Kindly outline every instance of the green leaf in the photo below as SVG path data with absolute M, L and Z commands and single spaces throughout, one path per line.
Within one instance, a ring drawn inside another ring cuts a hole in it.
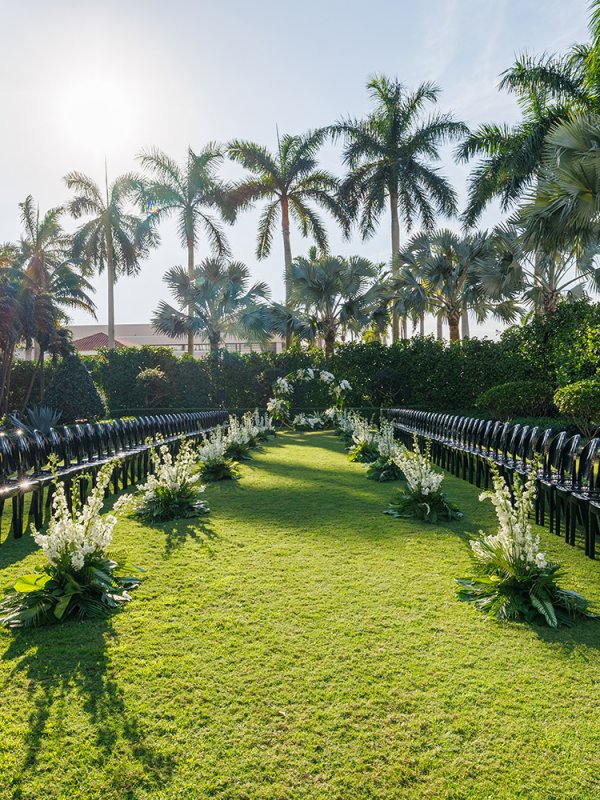
M 58 620 L 62 619 L 74 594 L 65 594 L 59 598 L 55 606 L 53 611 L 54 615 Z
M 14 586 L 15 591 L 21 593 L 28 593 L 38 591 L 44 588 L 51 579 L 51 576 L 46 573 L 30 574 L 22 576 L 17 580 Z

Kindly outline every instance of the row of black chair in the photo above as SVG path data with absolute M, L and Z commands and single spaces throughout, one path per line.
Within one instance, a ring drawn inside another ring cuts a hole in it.
M 387 418 L 394 421 L 399 438 L 409 446 L 415 433 L 420 441 L 431 440 L 432 457 L 435 463 L 455 475 L 485 488 L 489 486 L 493 464 L 510 484 L 515 478 L 523 479 L 535 469 L 537 478 L 536 521 L 541 525 L 548 523 L 551 531 L 564 536 L 568 544 L 575 545 L 577 529 L 582 529 L 586 555 L 594 559 L 596 542 L 600 529 L 600 439 L 594 438 L 584 444 L 578 434 L 569 437 L 564 431 L 554 435 L 552 430 L 533 426 L 410 409 L 385 409 Z
M 150 448 L 160 439 L 175 451 L 183 439 L 201 440 L 205 433 L 228 420 L 228 411 L 216 410 L 121 419 L 53 428 L 45 436 L 38 431 L 31 433 L 23 431 L 0 432 L 0 543 L 2 539 L 2 520 L 6 501 L 10 499 L 12 506 L 10 530 L 15 538 L 22 536 L 25 524 L 25 497 L 30 496 L 28 519 L 40 527 L 50 512 L 54 481 L 53 472 L 64 483 L 68 494 L 76 484 L 84 499 L 100 468 L 109 461 L 117 459 L 110 487 L 114 493 L 145 478 L 150 470 Z

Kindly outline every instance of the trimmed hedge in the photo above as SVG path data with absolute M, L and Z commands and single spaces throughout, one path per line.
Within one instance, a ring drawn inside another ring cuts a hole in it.
M 565 386 L 558 389 L 554 396 L 554 401 L 559 410 L 573 421 L 588 438 L 592 437 L 600 424 L 600 379 L 592 378 L 579 381 Z
M 51 379 L 44 396 L 44 403 L 54 409 L 61 411 L 61 423 L 67 424 L 82 419 L 94 419 L 106 415 L 106 407 L 104 401 L 88 370 L 80 358 L 76 355 L 70 355 L 63 358 L 53 370 Z
M 347 398 L 347 404 L 353 407 L 407 405 L 428 409 L 458 411 L 473 407 L 482 387 L 497 384 L 515 377 L 529 378 L 529 367 L 501 342 L 471 339 L 461 344 L 446 345 L 431 338 L 416 338 L 387 346 L 376 342 L 341 344 L 327 366 L 339 380 L 347 379 L 353 387 Z M 148 394 L 139 375 L 158 368 L 169 382 L 170 390 L 158 405 L 164 408 L 263 407 L 272 394 L 272 385 L 277 378 L 302 367 L 322 368 L 326 366 L 323 352 L 318 348 L 306 349 L 295 347 L 283 353 L 253 353 L 242 356 L 226 352 L 200 360 L 177 356 L 168 348 L 144 347 L 106 351 L 86 359 L 86 363 L 105 394 L 111 412 L 127 413 L 129 409 L 151 408 Z M 306 383 L 296 387 L 293 400 L 295 407 L 326 407 L 331 403 L 327 389 L 318 383 Z
M 532 417 L 549 416 L 553 409 L 552 394 L 547 384 L 537 381 L 512 381 L 489 388 L 479 396 L 476 402 L 477 408 L 489 413 L 494 417 L 503 421 L 517 417 Z

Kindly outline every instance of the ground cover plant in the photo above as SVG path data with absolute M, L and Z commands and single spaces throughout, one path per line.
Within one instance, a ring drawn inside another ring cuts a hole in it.
M 209 485 L 210 517 L 149 525 L 124 518 L 115 529 L 114 545 L 148 570 L 126 611 L 110 618 L 31 631 L 0 632 L 0 725 L 0 799 L 175 800 L 183 798 L 323 800 L 327 799 L 478 800 L 596 800 L 600 786 L 598 762 L 600 723 L 595 702 L 600 671 L 599 622 L 590 620 L 568 629 L 497 623 L 455 599 L 454 577 L 469 571 L 472 559 L 465 533 L 494 529 L 495 517 L 489 503 L 479 503 L 476 488 L 446 475 L 447 490 L 465 513 L 465 519 L 431 526 L 383 515 L 391 486 L 364 479 L 364 465 L 349 463 L 342 442 L 331 433 L 285 433 L 241 468 L 243 480 Z M 600 565 L 546 532 L 539 530 L 548 559 L 563 562 L 570 586 L 597 603 L 600 599 Z M 7 587 L 39 561 L 39 554 L 31 537 L 0 545 L 0 583 Z

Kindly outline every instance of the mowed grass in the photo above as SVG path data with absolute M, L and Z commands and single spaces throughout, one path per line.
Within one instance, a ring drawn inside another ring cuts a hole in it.
M 477 501 L 477 489 L 448 477 L 447 492 L 467 513 L 464 521 L 436 527 L 384 516 L 393 485 L 367 482 L 360 465 L 349 464 L 339 441 L 329 434 L 285 434 L 244 466 L 241 482 L 211 486 L 206 494 L 213 512 L 203 524 L 188 521 L 151 528 L 121 520 L 115 545 L 148 571 L 128 608 L 107 622 L 70 623 L 47 630 L 0 634 L 0 798 L 85 800 L 243 798 L 349 800 L 353 798 L 585 800 L 600 798 L 600 621 L 560 631 L 494 623 L 455 599 L 453 578 L 469 573 L 470 561 L 465 532 L 493 526 L 492 508 Z M 546 533 L 547 552 L 566 563 L 565 584 L 600 602 L 600 566 Z M 0 584 L 6 586 L 39 560 L 30 537 L 0 546 Z

